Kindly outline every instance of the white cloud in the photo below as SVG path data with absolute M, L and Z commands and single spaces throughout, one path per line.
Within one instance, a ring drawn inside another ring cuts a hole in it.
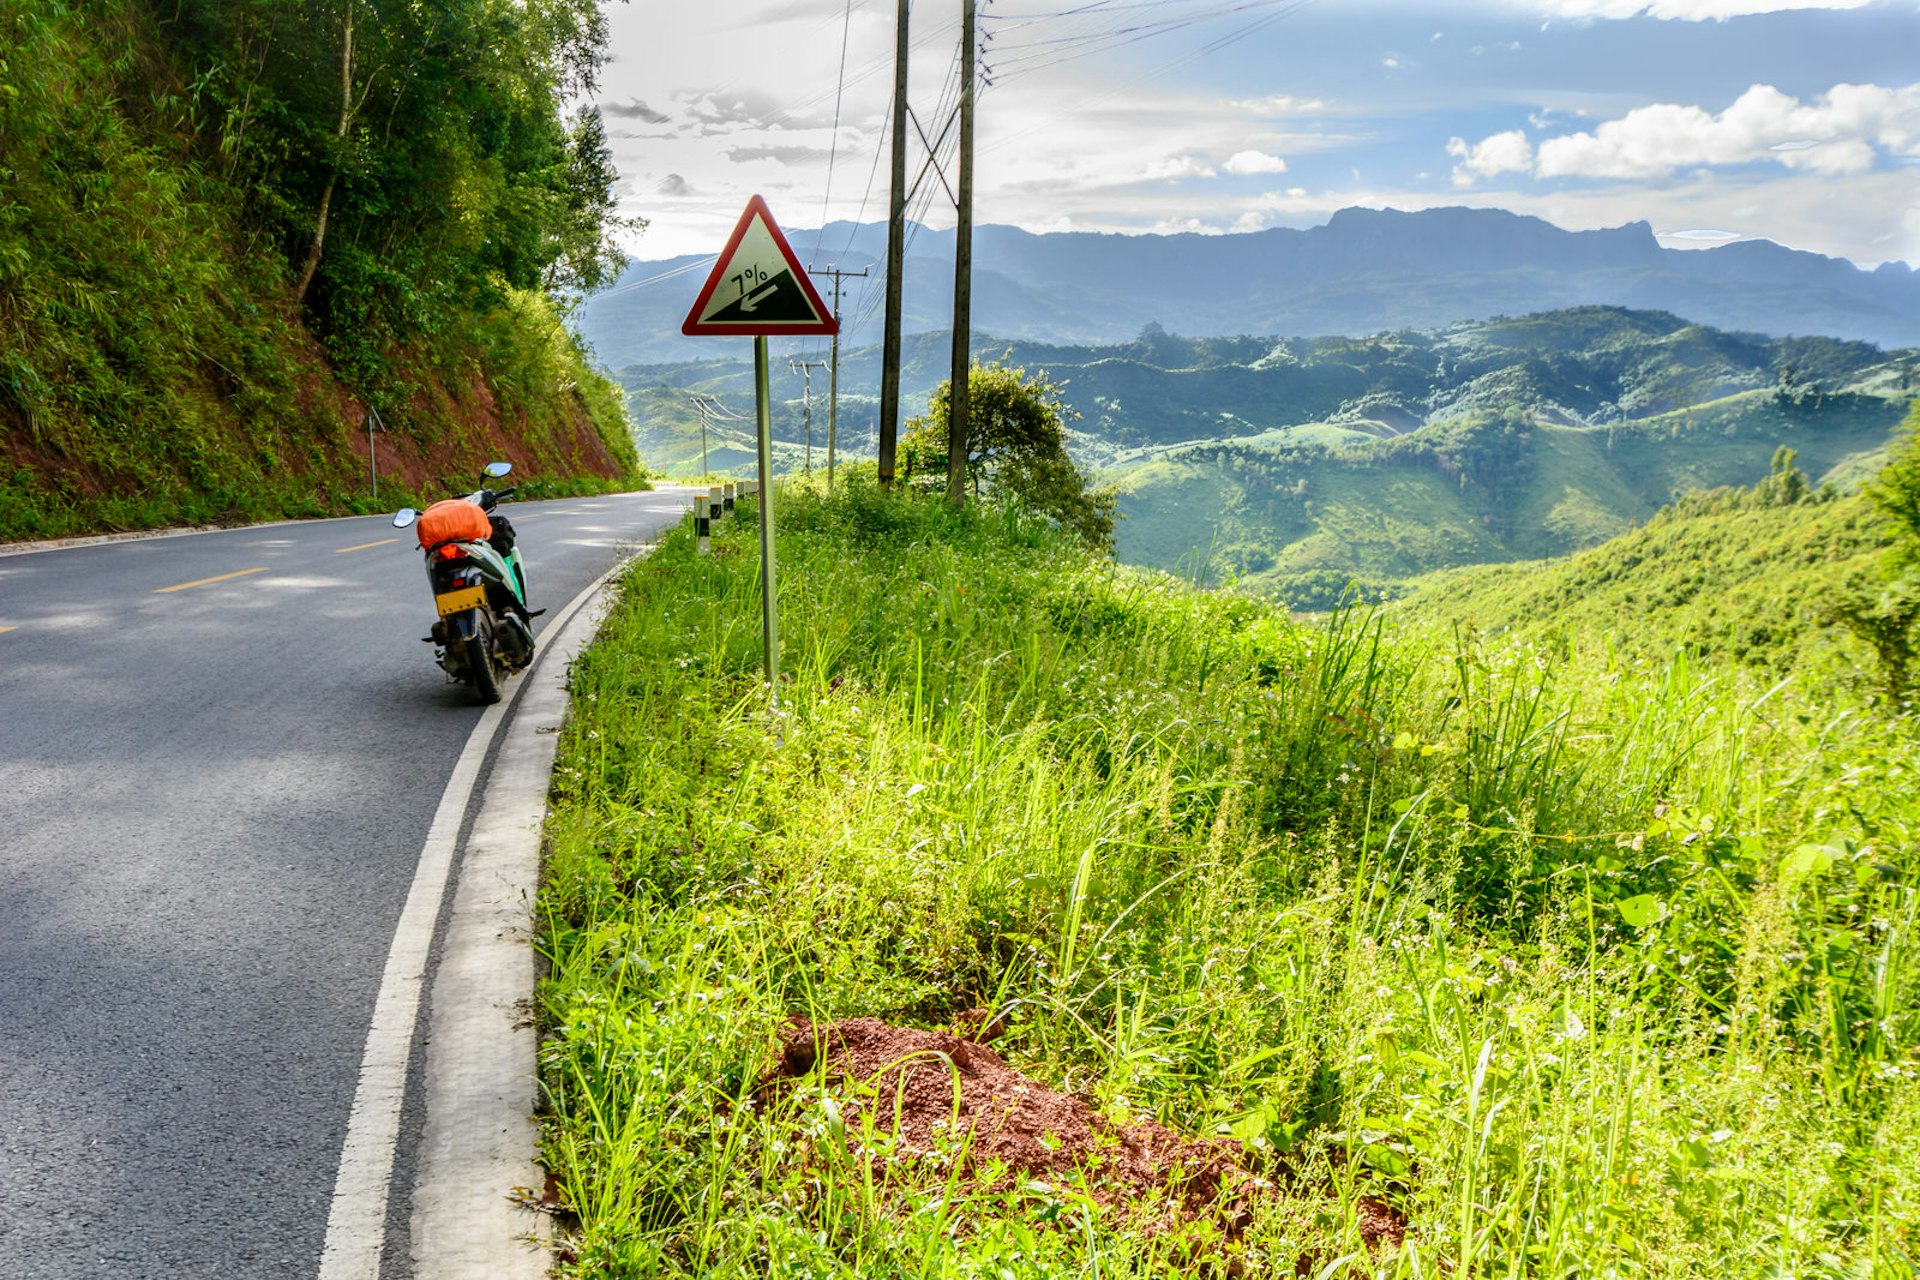
M 1401 64 L 1397 57 L 1389 55 L 1382 60 L 1382 66 L 1391 69 L 1397 69 Z
M 1148 166 L 1143 176 L 1148 180 L 1174 183 L 1190 177 L 1211 178 L 1217 176 L 1214 169 L 1191 155 L 1168 156 Z
M 1682 167 L 1735 165 L 1768 159 L 1792 168 L 1832 174 L 1864 172 L 1873 166 L 1877 148 L 1910 156 L 1920 135 L 1920 85 L 1895 90 L 1868 85 L 1838 85 L 1817 104 L 1807 105 L 1769 85 L 1755 85 L 1717 116 L 1697 106 L 1658 104 L 1634 110 L 1589 132 L 1545 140 L 1539 144 L 1536 172 L 1541 177 L 1574 176 L 1625 178 L 1662 177 Z
M 1324 110 L 1326 103 L 1317 99 L 1304 99 L 1282 94 L 1256 99 L 1235 101 L 1231 105 L 1256 115 L 1268 117 L 1311 113 Z
M 1245 176 L 1283 173 L 1288 168 L 1283 158 L 1255 150 L 1242 150 L 1232 155 L 1222 166 L 1230 173 Z
M 1540 0 L 1539 9 L 1553 17 L 1579 19 L 1585 18 L 1624 19 L 1644 14 L 1657 19 L 1691 21 L 1724 20 L 1736 17 L 1792 10 L 1847 10 L 1865 7 L 1873 0 Z
M 1453 185 L 1463 187 L 1472 185 L 1475 180 L 1510 172 L 1527 172 L 1532 169 L 1534 161 L 1532 148 L 1524 132 L 1516 129 L 1493 135 L 1476 144 L 1469 145 L 1460 137 L 1451 138 L 1447 146 L 1448 153 L 1462 161 L 1453 171 Z
M 1534 148 L 1519 129 L 1497 134 L 1471 145 L 1459 138 L 1450 139 L 1447 151 L 1462 162 L 1453 171 L 1457 187 L 1506 172 L 1530 172 L 1538 179 L 1568 177 L 1638 180 L 1663 178 L 1681 169 L 1733 166 L 1765 161 L 1796 169 L 1831 175 L 1864 173 L 1872 169 L 1879 154 L 1903 157 L 1920 155 L 1920 85 L 1897 88 L 1842 83 L 1808 104 L 1769 85 L 1754 85 L 1719 114 L 1694 105 L 1664 103 L 1640 107 L 1585 132 L 1543 139 Z
M 1678 242 L 1681 247 L 1692 247 L 1698 245 L 1715 245 L 1741 239 L 1742 233 L 1720 229 L 1697 228 L 1657 232 L 1657 238 L 1663 242 Z

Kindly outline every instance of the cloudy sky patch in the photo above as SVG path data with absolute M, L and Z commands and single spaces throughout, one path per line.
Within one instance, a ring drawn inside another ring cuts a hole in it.
M 1920 258 L 1920 6 L 1894 0 L 1461 0 L 1437 23 L 1432 5 L 1393 0 L 1223 5 L 1214 0 L 1090 6 L 1047 0 L 994 0 L 983 16 L 988 83 L 979 98 L 975 220 L 1039 230 L 1224 232 L 1319 224 L 1343 206 L 1425 208 L 1456 204 L 1509 208 L 1578 229 L 1644 221 L 1678 247 L 1757 237 L 1862 262 Z M 651 220 L 632 250 L 647 259 L 718 250 L 749 195 L 762 194 L 789 233 L 835 221 L 885 219 L 894 6 L 882 0 L 730 0 L 724 7 L 639 0 L 610 10 L 614 57 L 601 78 L 608 123 L 656 127 L 609 131 L 622 172 L 671 176 L 631 183 L 622 212 Z M 916 5 L 910 103 L 927 137 L 940 138 L 955 95 L 956 13 Z M 925 170 L 912 212 L 933 227 L 952 226 L 950 141 L 939 172 Z M 922 173 L 926 150 L 910 125 L 909 176 Z

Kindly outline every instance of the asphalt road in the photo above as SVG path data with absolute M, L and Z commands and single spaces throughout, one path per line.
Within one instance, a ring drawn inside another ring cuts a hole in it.
M 0 557 L 0 1274 L 9 1280 L 314 1276 L 380 971 L 425 837 L 454 763 L 482 710 L 431 663 L 431 601 L 413 536 L 373 517 L 144 539 Z M 690 490 L 503 506 L 518 529 L 534 604 L 557 609 L 689 506 Z

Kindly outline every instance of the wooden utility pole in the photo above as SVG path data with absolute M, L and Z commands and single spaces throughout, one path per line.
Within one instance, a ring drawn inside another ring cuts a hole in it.
M 956 508 L 965 504 L 969 412 L 971 252 L 975 99 L 976 21 L 977 0 L 963 0 L 960 116 L 954 297 L 949 415 L 949 498 Z
M 892 118 L 891 181 L 882 380 L 879 412 L 878 479 L 883 487 L 891 487 L 895 473 L 898 427 L 906 200 L 906 149 L 908 69 L 910 58 L 909 35 L 909 0 L 897 0 L 896 60 Z
M 827 473 L 828 490 L 833 489 L 835 474 L 837 435 L 837 385 L 839 358 L 839 334 L 836 330 L 831 343 Z M 834 266 L 822 271 L 808 265 L 809 273 L 831 275 L 833 279 L 832 313 L 837 323 L 840 313 L 841 282 L 843 278 L 865 278 L 868 274 L 868 268 L 857 272 L 845 272 Z

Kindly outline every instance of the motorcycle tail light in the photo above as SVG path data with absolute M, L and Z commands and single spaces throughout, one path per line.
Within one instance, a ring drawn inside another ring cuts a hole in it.
M 436 554 L 437 558 L 448 561 L 460 558 L 463 553 L 460 547 L 456 545 L 449 545 L 439 548 Z

